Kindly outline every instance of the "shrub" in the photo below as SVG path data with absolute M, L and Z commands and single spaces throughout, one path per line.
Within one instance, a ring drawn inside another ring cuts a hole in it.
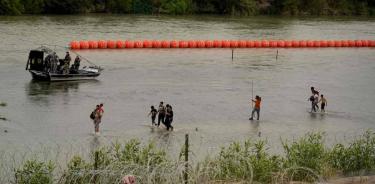
M 313 179 L 316 175 L 320 175 L 323 168 L 327 153 L 326 149 L 324 148 L 323 139 L 323 133 L 308 133 L 306 136 L 301 138 L 297 141 L 290 143 L 290 144 L 285 141 L 281 141 L 286 155 L 284 162 L 284 168 L 291 168 L 290 172 L 292 172 L 294 177 L 293 179 L 301 180 L 308 179 L 308 180 Z M 313 174 L 309 171 L 312 170 Z M 296 170 L 292 168 L 298 169 Z
M 375 170 L 375 135 L 372 131 L 368 131 L 362 135 L 359 139 L 355 140 L 346 147 L 344 145 L 340 144 L 335 145 L 329 155 L 329 162 L 333 167 L 343 171 L 345 173 L 364 171 L 366 172 Z
M 50 161 L 47 163 L 41 162 L 34 160 L 29 160 L 25 162 L 25 163 L 22 167 L 16 170 L 15 175 L 16 182 L 14 183 L 21 184 L 42 184 L 40 183 L 47 184 L 52 184 L 53 182 L 53 175 L 52 173 L 54 169 L 54 164 Z

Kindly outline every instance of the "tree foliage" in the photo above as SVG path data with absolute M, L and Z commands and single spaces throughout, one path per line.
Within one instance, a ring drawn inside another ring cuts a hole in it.
M 296 16 L 303 15 L 375 15 L 375 0 L 63 0 L 0 0 L 0 15 L 38 14 L 66 14 L 106 12 L 109 13 L 128 13 L 151 14 L 159 13 L 170 14 L 189 14 L 202 13 L 219 14 L 238 15 L 245 16 L 263 14 L 286 15 Z

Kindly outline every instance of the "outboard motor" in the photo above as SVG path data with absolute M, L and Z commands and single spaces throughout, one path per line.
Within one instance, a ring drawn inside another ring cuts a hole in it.
M 44 71 L 45 65 L 43 58 L 44 58 L 44 53 L 43 51 L 35 50 L 31 50 L 29 54 L 29 57 L 27 63 L 26 70 Z

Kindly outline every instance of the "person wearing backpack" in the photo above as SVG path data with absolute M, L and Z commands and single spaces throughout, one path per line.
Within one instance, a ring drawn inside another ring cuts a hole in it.
M 96 105 L 96 108 L 92 111 L 90 115 L 90 119 L 94 120 L 93 121 L 94 127 L 94 133 L 96 134 L 99 130 L 99 125 L 100 121 L 99 123 L 97 116 L 98 118 L 97 114 L 100 107 L 99 105 Z

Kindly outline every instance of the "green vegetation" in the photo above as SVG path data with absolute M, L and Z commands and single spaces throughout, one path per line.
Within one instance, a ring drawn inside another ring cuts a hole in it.
M 50 161 L 47 163 L 41 162 L 34 160 L 28 160 L 23 166 L 15 171 L 15 176 L 16 184 L 41 184 L 39 183 L 48 184 L 52 184 L 53 182 L 53 175 L 52 173 L 54 169 L 54 164 Z
M 40 14 L 68 14 L 105 12 L 110 13 L 122 13 L 126 14 L 130 13 L 141 14 L 200 14 L 204 13 L 217 14 L 240 15 L 248 16 L 249 15 L 340 15 L 375 15 L 375 1 L 371 0 L 67 0 L 63 1 L 59 0 L 0 0 L 0 15 Z
M 375 172 L 375 133 L 368 131 L 360 137 L 348 144 L 337 144 L 330 148 L 324 146 L 324 133 L 309 133 L 296 141 L 281 141 L 285 154 L 281 155 L 273 155 L 268 152 L 266 141 L 261 140 L 255 141 L 235 142 L 226 147 L 222 148 L 218 154 L 208 157 L 204 160 L 189 166 L 189 183 L 211 183 L 242 182 L 247 183 L 251 181 L 262 183 L 286 183 L 290 181 L 300 181 L 313 182 L 320 181 L 341 173 L 351 175 L 371 173 Z M 90 159 L 84 159 L 78 155 L 74 156 L 66 165 L 57 167 L 50 161 L 46 163 L 35 160 L 28 160 L 15 171 L 15 184 L 45 183 L 77 184 L 94 183 L 118 183 L 124 175 L 132 174 L 136 176 L 138 183 L 183 183 L 183 175 L 186 163 L 179 158 L 173 161 L 163 150 L 157 149 L 153 143 L 142 145 L 138 140 L 131 140 L 124 144 L 116 143 L 110 146 L 101 148 L 91 153 Z M 58 173 L 54 168 L 62 168 Z M 195 162 L 190 160 L 189 164 Z

